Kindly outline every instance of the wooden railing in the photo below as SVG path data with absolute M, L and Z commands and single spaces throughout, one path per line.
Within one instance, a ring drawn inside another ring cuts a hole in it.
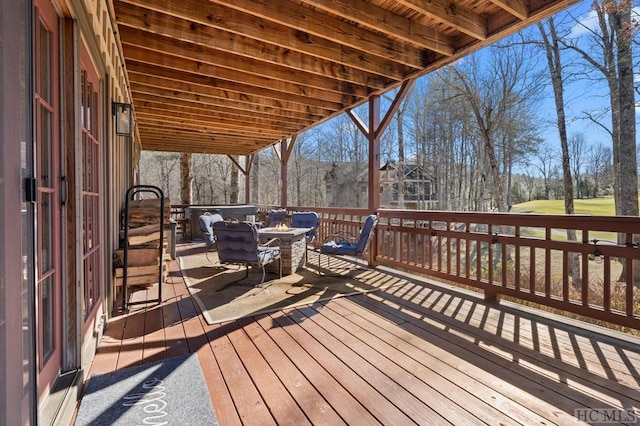
M 475 287 L 483 290 L 487 299 L 495 299 L 500 295 L 623 326 L 640 329 L 640 244 L 640 218 L 570 215 L 544 215 L 501 213 L 476 213 L 382 209 L 378 212 L 379 220 L 371 250 L 373 263 L 416 272 L 454 283 Z M 320 214 L 319 240 L 338 230 L 357 234 L 367 211 L 362 209 L 342 209 L 302 207 L 288 207 L 289 211 L 314 210 Z M 576 241 L 567 240 L 567 230 L 576 231 Z M 622 234 L 624 243 L 617 243 L 618 234 Z
M 501 295 L 570 313 L 640 330 L 640 243 L 640 218 L 569 215 L 543 215 L 504 213 L 478 213 L 380 209 L 379 220 L 369 252 L 370 262 L 434 277 L 455 284 L 460 284 L 481 289 L 487 299 L 496 299 Z M 327 235 L 343 232 L 358 236 L 364 219 L 370 212 L 365 209 L 306 207 L 287 206 L 288 212 L 315 211 L 320 217 L 317 241 L 322 242 Z M 567 230 L 575 231 L 577 237 L 574 242 L 567 239 Z M 618 244 L 618 235 L 623 235 L 622 244 Z

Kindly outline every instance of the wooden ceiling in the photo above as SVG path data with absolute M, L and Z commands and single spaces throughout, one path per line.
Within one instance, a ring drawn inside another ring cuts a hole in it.
M 565 8 L 578 0 L 166 0 L 113 0 L 118 31 L 126 66 L 142 148 L 146 150 L 238 155 L 247 155 L 310 128 L 402 83 L 433 70 Z

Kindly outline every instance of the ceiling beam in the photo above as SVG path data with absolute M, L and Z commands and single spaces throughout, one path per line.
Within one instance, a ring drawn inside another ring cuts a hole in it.
M 332 101 L 315 98 L 311 96 L 297 95 L 259 87 L 237 83 L 202 75 L 185 72 L 174 68 L 163 67 L 158 64 L 151 66 L 150 65 L 129 60 L 127 68 L 131 76 L 131 81 L 143 82 L 150 77 L 160 77 L 173 81 L 177 84 L 183 84 L 189 89 L 197 93 L 212 87 L 222 90 L 226 94 L 235 93 L 241 97 L 249 95 L 280 102 L 284 105 L 294 103 L 304 106 L 308 105 L 331 110 L 340 110 L 342 104 L 355 102 L 357 98 L 344 95 L 339 99 Z
M 188 102 L 173 98 L 165 98 L 142 93 L 135 95 L 136 103 L 136 110 L 143 108 L 167 109 L 187 114 L 204 115 L 210 116 L 216 114 L 228 115 L 241 118 L 270 120 L 276 122 L 286 122 L 297 123 L 301 125 L 309 125 L 315 121 L 323 118 L 318 116 L 295 117 L 291 115 L 287 116 L 282 116 L 255 111 L 228 108 L 226 105 L 215 107 L 202 103 Z
M 132 92 L 156 95 L 215 106 L 225 106 L 229 108 L 251 111 L 258 111 L 283 117 L 318 116 L 323 117 L 334 112 L 334 110 L 291 103 L 286 103 L 244 94 L 239 94 L 214 88 L 200 88 L 196 91 L 186 82 L 180 82 L 164 78 L 144 75 L 137 82 L 134 78 L 138 78 L 135 73 L 130 71 Z
M 152 117 L 157 119 L 170 120 L 183 123 L 193 123 L 197 125 L 211 126 L 215 127 L 226 124 L 235 124 L 241 126 L 258 126 L 264 129 L 281 132 L 283 131 L 287 133 L 297 131 L 302 125 L 295 125 L 288 121 L 284 122 L 253 117 L 240 117 L 236 115 L 221 113 L 219 110 L 214 113 L 204 114 L 197 114 L 174 108 L 153 108 L 144 106 L 136 109 L 137 116 L 142 118 L 147 117 Z
M 209 134 L 216 134 L 220 132 L 228 133 L 231 132 L 238 135 L 253 136 L 262 136 L 268 139 L 274 138 L 277 139 L 288 136 L 290 134 L 282 130 L 275 130 L 264 128 L 252 127 L 248 127 L 246 123 L 234 123 L 219 121 L 212 123 L 196 123 L 192 120 L 184 119 L 177 119 L 162 117 L 155 115 L 141 114 L 137 115 L 139 126 L 146 125 L 161 128 L 187 129 L 201 132 Z
M 333 14 L 366 27 L 370 30 L 384 33 L 387 37 L 403 41 L 448 56 L 452 55 L 455 49 L 453 38 L 442 34 L 433 29 L 411 20 L 390 12 L 365 0 L 302 0 L 306 4 Z
M 470 10 L 466 9 L 455 2 L 448 0 L 398 0 L 398 2 L 420 13 L 430 17 L 454 29 L 470 36 L 478 40 L 484 40 L 487 36 L 487 23 L 486 19 Z
M 361 93 L 366 96 L 368 87 L 379 90 L 389 84 L 389 79 L 358 71 L 354 73 L 360 75 L 360 84 L 345 81 L 327 73 L 323 74 L 276 64 L 242 56 L 194 43 L 180 40 L 134 28 L 124 26 L 120 29 L 124 40 L 123 45 L 162 53 L 167 52 L 179 57 L 244 73 L 248 72 L 270 79 L 302 84 L 321 89 L 328 89 L 343 93 Z
M 361 47 L 355 47 L 327 39 L 319 36 L 245 13 L 212 3 L 203 9 L 203 3 L 197 0 L 168 1 L 164 0 L 115 0 L 117 19 L 121 20 L 120 12 L 129 4 L 159 12 L 155 14 L 143 13 L 141 25 L 149 29 L 154 27 L 161 31 L 162 27 L 175 22 L 175 17 L 186 21 L 188 25 L 185 30 L 193 33 L 209 27 L 220 29 L 226 33 L 223 37 L 228 37 L 230 33 L 250 38 L 254 40 L 314 56 L 362 70 L 386 75 L 390 70 L 404 68 L 400 75 L 406 74 L 407 68 L 420 69 L 426 66 L 428 60 L 423 49 L 404 47 L 400 53 L 392 49 L 378 48 L 378 54 L 372 54 Z M 366 38 L 371 32 L 364 32 L 359 35 Z M 388 54 L 384 57 L 380 56 L 382 51 Z M 217 39 L 209 39 L 213 42 Z
M 521 20 L 526 20 L 529 16 L 529 9 L 526 3 L 522 1 L 518 0 L 491 0 L 491 2 L 497 6 L 505 10 L 516 17 Z
M 178 72 L 182 75 L 195 75 L 225 82 L 226 87 L 241 87 L 237 91 L 247 92 L 252 91 L 260 96 L 280 98 L 299 97 L 300 103 L 308 103 L 307 98 L 312 98 L 318 101 L 341 103 L 347 99 L 366 98 L 370 92 L 367 87 L 358 87 L 352 86 L 352 90 L 341 92 L 334 90 L 321 89 L 304 85 L 303 81 L 288 82 L 280 79 L 272 79 L 267 76 L 219 67 L 210 64 L 183 58 L 165 52 L 153 51 L 139 47 L 124 44 L 124 52 L 128 60 L 149 66 L 151 75 L 161 68 Z
M 209 0 L 219 6 L 232 9 L 251 17 L 264 25 L 266 19 L 277 25 L 283 25 L 290 31 L 298 34 L 302 33 L 304 38 L 315 36 L 354 49 L 374 55 L 379 58 L 403 64 L 415 68 L 420 68 L 424 65 L 422 61 L 424 54 L 423 50 L 389 38 L 378 32 L 373 32 L 331 15 L 326 14 L 292 1 L 284 2 L 275 2 L 271 0 L 235 0 L 231 2 L 227 0 Z M 264 36 L 265 32 L 260 35 Z

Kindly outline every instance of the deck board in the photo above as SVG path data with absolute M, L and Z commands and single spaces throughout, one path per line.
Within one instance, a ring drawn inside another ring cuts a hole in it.
M 449 398 L 453 403 L 464 407 L 487 423 L 502 422 L 506 424 L 513 422 L 524 424 L 532 422 L 539 423 L 543 421 L 542 417 L 516 403 L 508 396 L 502 394 L 461 370 L 449 364 L 418 345 L 412 345 L 416 337 L 406 336 L 407 340 L 403 340 L 403 334 L 389 332 L 389 323 L 366 310 L 360 310 L 348 300 L 325 307 L 324 315 L 333 316 L 337 321 L 344 317 L 353 324 L 359 336 L 366 341 L 379 347 L 384 355 L 401 363 L 432 388 Z M 327 311 L 335 311 L 333 315 Z M 462 361 L 456 361 L 457 366 Z
M 357 399 L 342 386 L 337 378 L 327 372 L 324 366 L 324 359 L 322 364 L 314 358 L 286 331 L 284 326 L 275 322 L 271 315 L 258 320 L 262 327 L 273 339 L 292 362 L 307 379 L 319 392 L 347 424 L 380 424 L 364 405 L 364 402 Z
M 429 359 L 426 353 L 414 350 L 413 357 L 401 350 L 392 334 L 385 336 L 394 342 L 390 344 L 382 338 L 386 330 L 371 323 L 345 309 L 340 311 L 333 308 L 338 304 L 332 306 L 324 306 L 321 319 L 330 320 L 334 335 L 352 348 L 363 346 L 362 354 L 399 384 L 421 401 L 428 401 L 430 406 L 442 416 L 455 424 L 467 424 L 479 420 L 489 423 L 510 423 L 512 419 L 498 410 L 487 407 L 483 401 L 478 400 L 477 395 L 487 395 L 487 388 L 463 374 L 450 370 L 447 376 L 441 375 L 437 369 L 431 368 L 434 363 L 440 367 L 439 360 L 423 361 Z M 341 326 L 345 320 L 349 321 L 349 334 Z M 492 398 L 499 398 L 496 394 Z
M 97 374 L 188 353 L 197 354 L 220 425 L 263 424 L 303 424 L 326 425 L 349 424 L 580 424 L 573 411 L 580 408 L 640 409 L 640 340 L 592 326 L 580 327 L 578 323 L 504 303 L 485 302 L 481 296 L 381 267 L 366 274 L 389 274 L 408 279 L 407 284 L 363 295 L 353 296 L 215 325 L 207 325 L 184 283 L 177 262 L 172 261 L 167 282 L 163 284 L 163 304 L 133 305 L 125 315 L 116 305 L 99 347 L 89 374 Z M 155 297 L 157 288 L 132 292 L 132 301 Z M 198 245 L 180 245 L 179 250 L 199 250 Z
M 280 381 L 278 377 L 252 342 L 248 337 L 244 330 L 241 328 L 229 333 L 229 339 L 247 371 L 251 379 L 256 386 L 258 391 L 262 397 L 276 423 L 280 425 L 301 425 L 310 424 L 308 420 L 296 402 L 289 394 L 286 388 Z
M 286 352 L 282 350 L 260 325 L 260 321 L 242 320 L 241 322 L 248 337 L 255 345 L 257 350 L 262 354 L 271 369 L 285 387 L 289 395 L 299 406 L 311 423 L 317 425 L 339 425 L 345 423 L 332 406 L 327 403 L 320 393 L 288 357 Z

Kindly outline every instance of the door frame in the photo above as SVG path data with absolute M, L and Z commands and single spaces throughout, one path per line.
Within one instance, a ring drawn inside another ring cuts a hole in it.
M 33 25 L 34 41 L 33 59 L 34 63 L 34 137 L 36 177 L 38 181 L 38 198 L 35 215 L 36 259 L 35 265 L 36 341 L 37 377 L 39 401 L 47 394 L 61 371 L 64 351 L 62 317 L 63 296 L 62 265 L 62 213 L 60 203 L 60 181 L 62 146 L 62 140 L 60 130 L 60 77 L 61 73 L 60 62 L 60 17 L 50 0 L 35 0 Z M 51 110 L 50 137 L 51 143 L 49 155 L 51 177 L 49 186 L 42 186 L 42 144 L 41 131 L 42 115 L 40 110 L 44 103 L 41 99 L 42 90 L 38 80 L 41 49 L 40 38 L 41 22 L 51 34 L 50 47 L 51 84 L 49 105 Z M 50 246 L 52 250 L 52 271 L 43 278 L 42 263 L 42 224 L 40 220 L 44 212 L 42 201 L 44 193 L 51 194 L 52 232 Z M 52 310 L 52 351 L 45 357 L 43 353 L 43 343 L 44 333 L 41 298 L 42 282 L 50 277 L 53 281 L 51 288 Z

